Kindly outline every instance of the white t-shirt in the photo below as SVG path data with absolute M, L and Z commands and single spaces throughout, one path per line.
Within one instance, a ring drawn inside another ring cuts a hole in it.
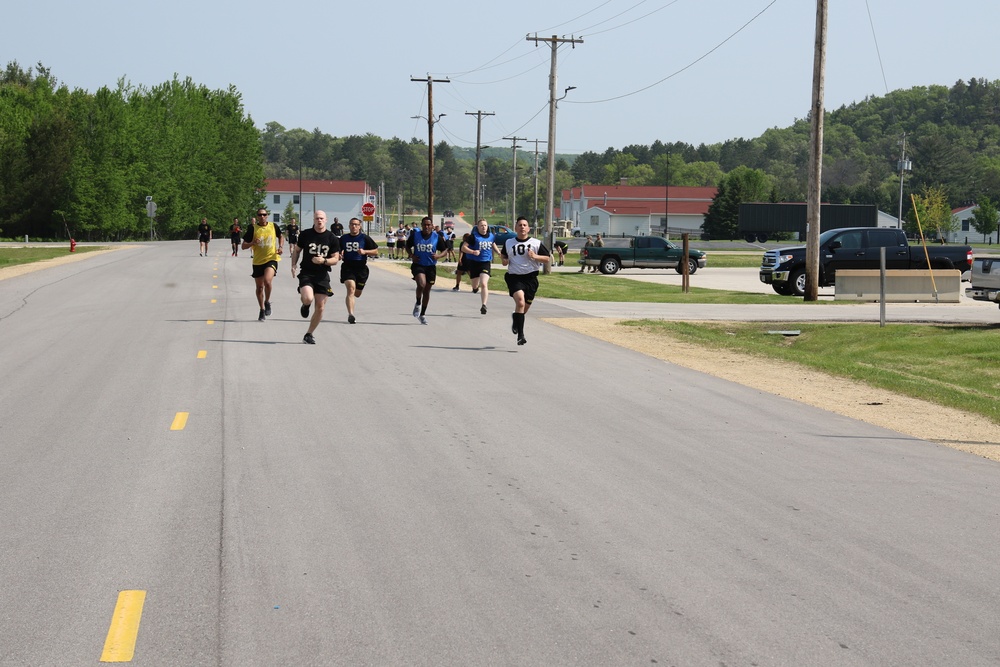
M 531 273 L 536 273 L 542 269 L 544 263 L 534 260 L 529 257 L 529 250 L 533 250 L 536 255 L 550 256 L 549 250 L 537 239 L 530 237 L 520 242 L 515 236 L 506 240 L 502 251 L 503 255 L 509 259 L 508 272 L 515 275 L 523 275 Z

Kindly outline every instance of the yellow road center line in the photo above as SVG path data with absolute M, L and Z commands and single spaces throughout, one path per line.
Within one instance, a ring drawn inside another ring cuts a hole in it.
M 217 299 L 211 299 L 211 303 L 213 304 L 217 303 Z
M 217 285 L 213 285 L 212 288 L 214 289 L 218 289 L 218 286 Z
M 214 320 L 207 320 L 207 324 L 210 325 L 214 324 Z
M 218 278 L 218 275 L 214 275 L 211 277 L 215 278 Z
M 177 412 L 169 430 L 182 430 L 185 428 L 186 424 L 189 414 L 188 412 Z
M 105 662 L 128 662 L 132 660 L 146 594 L 145 590 L 123 590 L 119 594 L 100 661 Z
M 203 359 L 207 357 L 207 351 L 205 350 L 199 350 L 197 354 L 197 358 L 199 359 Z

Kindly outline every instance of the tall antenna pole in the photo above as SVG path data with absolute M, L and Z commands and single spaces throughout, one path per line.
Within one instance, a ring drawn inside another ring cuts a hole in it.
M 549 82 L 549 128 L 547 144 L 547 172 L 546 215 L 546 234 L 547 240 L 551 245 L 554 220 L 555 174 L 556 124 L 556 116 L 557 100 L 556 96 L 557 84 L 557 50 L 560 43 L 568 43 L 574 48 L 576 43 L 583 43 L 582 39 L 572 38 L 560 38 L 554 35 L 549 38 L 539 38 L 536 33 L 534 37 L 530 35 L 526 36 L 527 41 L 534 41 L 537 47 L 539 42 L 549 42 L 551 49 L 551 58 Z
M 449 79 L 433 79 L 429 73 L 426 79 L 415 78 L 411 76 L 411 82 L 426 82 L 428 89 L 428 113 L 427 117 L 428 127 L 428 210 L 427 215 L 433 220 L 434 194 L 434 154 L 433 125 L 439 120 L 434 118 L 433 109 L 433 82 L 450 83 Z
M 482 117 L 496 115 L 492 112 L 488 112 L 478 111 L 476 112 L 465 112 L 465 115 L 475 115 L 477 119 L 476 161 L 475 172 L 474 211 L 474 217 L 473 226 L 478 223 L 480 216 L 479 204 L 480 202 L 480 194 L 481 174 L 480 170 L 481 152 L 481 125 Z
M 513 228 L 516 220 L 516 195 L 517 173 L 517 141 L 526 141 L 526 138 L 513 136 L 515 137 L 503 137 L 503 140 L 512 140 L 512 166 L 513 182 L 511 196 L 511 228 Z

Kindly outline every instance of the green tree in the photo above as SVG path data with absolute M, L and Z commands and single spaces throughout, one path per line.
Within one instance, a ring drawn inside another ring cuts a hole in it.
M 973 215 L 970 219 L 970 223 L 976 231 L 983 234 L 984 243 L 987 236 L 998 230 L 997 226 L 1000 215 L 995 204 L 987 197 L 983 197 L 978 204 L 977 208 L 973 210 Z
M 771 180 L 764 172 L 746 167 L 736 167 L 719 182 L 718 191 L 705 217 L 702 229 L 713 239 L 734 239 L 738 237 L 738 211 L 740 203 L 768 201 L 772 186 Z
M 908 228 L 912 233 L 922 229 L 925 236 L 933 230 L 937 238 L 942 239 L 949 233 L 957 230 L 959 223 L 953 215 L 949 206 L 945 189 L 940 186 L 929 187 L 925 186 L 921 195 L 913 195 L 914 208 L 911 212 L 913 226 Z M 919 221 L 919 227 L 915 224 Z

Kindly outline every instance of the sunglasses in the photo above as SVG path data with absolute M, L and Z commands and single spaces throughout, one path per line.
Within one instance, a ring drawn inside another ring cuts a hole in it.
M 256 215 L 259 217 L 267 217 L 268 213 L 264 212 L 262 213 L 257 213 Z

